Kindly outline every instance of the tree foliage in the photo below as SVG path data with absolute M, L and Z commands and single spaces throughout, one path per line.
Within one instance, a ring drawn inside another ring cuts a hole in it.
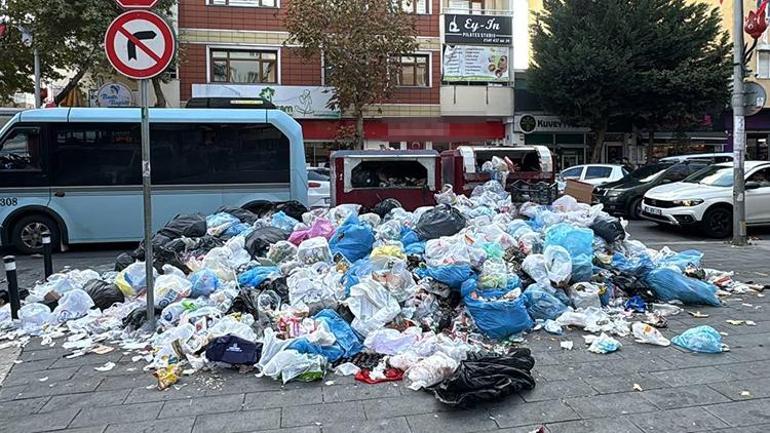
M 87 74 L 96 77 L 112 74 L 112 69 L 107 60 L 103 47 L 104 35 L 109 25 L 123 10 L 112 0 L 0 0 L 0 15 L 5 16 L 8 21 L 10 32 L 0 43 L 0 49 L 4 53 L 0 60 L 0 92 L 6 96 L 18 92 L 29 92 L 34 88 L 32 48 L 23 46 L 18 27 L 28 28 L 33 36 L 33 43 L 40 53 L 42 76 L 46 81 L 63 80 L 65 71 L 74 74 L 57 98 L 63 98 Z M 176 0 L 162 0 L 156 9 L 159 13 L 168 15 Z
M 538 95 L 547 109 L 574 124 L 591 128 L 597 137 L 591 160 L 599 161 L 605 133 L 611 121 L 623 120 L 651 130 L 692 125 L 712 108 L 723 108 L 729 99 L 729 81 L 731 74 L 730 46 L 727 34 L 721 30 L 719 11 L 702 3 L 683 0 L 544 0 L 544 12 L 537 14 L 537 21 L 533 28 L 533 62 L 530 81 L 532 91 Z
M 391 95 L 397 84 L 399 65 L 393 58 L 415 52 L 417 48 L 416 33 L 413 16 L 404 12 L 398 1 L 382 0 L 293 0 L 289 3 L 285 23 L 290 36 L 286 42 L 286 46 L 299 45 L 304 56 L 310 57 L 322 55 L 326 66 L 326 83 L 334 89 L 330 108 L 349 110 L 356 120 L 355 146 L 363 147 L 363 114 L 367 106 L 384 101 Z

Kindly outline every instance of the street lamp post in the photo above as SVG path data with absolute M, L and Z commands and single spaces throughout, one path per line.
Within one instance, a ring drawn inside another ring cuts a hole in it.
M 734 180 L 733 185 L 733 245 L 742 246 L 747 244 L 745 212 L 744 163 L 746 139 L 744 109 L 745 100 L 744 95 L 743 32 L 743 0 L 733 0 L 734 36 L 734 60 L 733 93 L 732 101 L 733 111 Z

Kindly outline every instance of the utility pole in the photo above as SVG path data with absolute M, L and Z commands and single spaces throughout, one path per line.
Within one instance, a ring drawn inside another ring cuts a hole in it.
M 34 88 L 35 108 L 39 108 L 42 106 L 41 95 L 41 69 L 39 51 L 36 45 L 33 50 L 34 56 Z
M 745 102 L 744 87 L 743 54 L 743 0 L 733 0 L 733 17 L 734 62 L 733 95 L 732 101 L 733 109 L 733 137 L 734 159 L 733 214 L 733 246 L 743 246 L 747 244 L 745 212 L 744 164 L 746 140 L 744 109 Z

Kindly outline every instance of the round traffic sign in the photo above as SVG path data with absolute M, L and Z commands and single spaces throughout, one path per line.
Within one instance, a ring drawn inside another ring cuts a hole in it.
M 116 0 L 117 3 L 122 7 L 126 9 L 139 8 L 148 9 L 152 8 L 157 4 L 159 0 Z
M 130 78 L 139 79 L 148 79 L 156 76 L 163 72 L 169 65 L 174 57 L 175 45 L 173 33 L 167 22 L 154 13 L 142 10 L 136 10 L 123 13 L 114 20 L 109 27 L 105 36 L 105 49 L 108 60 L 118 72 Z

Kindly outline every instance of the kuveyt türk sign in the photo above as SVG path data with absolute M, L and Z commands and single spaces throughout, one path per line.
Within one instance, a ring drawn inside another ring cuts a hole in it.
M 445 43 L 450 44 L 505 45 L 511 45 L 512 41 L 512 17 L 506 16 L 474 15 L 454 14 L 444 14 L 445 32 Z

